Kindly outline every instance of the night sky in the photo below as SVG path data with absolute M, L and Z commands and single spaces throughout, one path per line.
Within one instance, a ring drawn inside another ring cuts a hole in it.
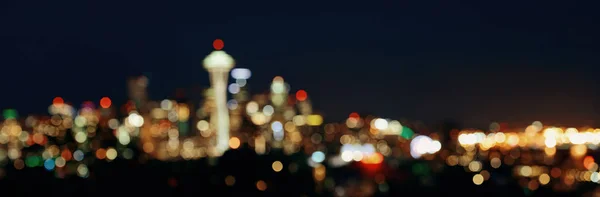
M 208 86 L 208 75 L 201 65 L 202 59 L 211 52 L 213 39 L 220 38 L 225 41 L 225 50 L 237 60 L 237 66 L 252 69 L 253 75 L 249 82 L 253 93 L 266 91 L 273 77 L 280 75 L 291 85 L 292 91 L 305 88 L 317 109 L 331 120 L 340 120 L 355 111 L 393 118 L 404 118 L 432 123 L 450 118 L 471 126 L 486 125 L 493 121 L 527 124 L 537 120 L 547 123 L 557 123 L 581 126 L 588 124 L 600 126 L 600 93 L 598 87 L 599 22 L 598 5 L 572 1 L 417 1 L 332 1 L 301 1 L 189 1 L 176 3 L 169 1 L 115 1 L 3 1 L 0 5 L 0 57 L 2 89 L 0 96 L 0 108 L 16 108 L 21 113 L 44 113 L 54 97 L 60 96 L 75 104 L 89 99 L 96 102 L 103 96 L 109 96 L 121 104 L 126 100 L 126 78 L 144 73 L 150 77 L 150 97 L 157 100 L 174 96 L 175 88 L 183 87 Z

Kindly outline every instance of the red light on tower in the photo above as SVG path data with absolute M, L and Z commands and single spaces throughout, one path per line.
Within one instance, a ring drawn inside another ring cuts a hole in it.
M 64 101 L 62 97 L 55 97 L 53 100 L 53 104 L 56 105 L 64 104 Z
M 215 39 L 213 42 L 213 48 L 216 50 L 222 50 L 224 46 L 224 44 L 223 40 L 219 39 Z
M 300 91 L 297 91 L 296 95 L 296 99 L 299 101 L 305 101 L 307 99 L 307 95 L 306 91 L 302 90 L 298 90 Z
M 111 106 L 112 102 L 110 98 L 108 97 L 103 97 L 100 101 L 100 106 L 103 108 L 109 108 Z

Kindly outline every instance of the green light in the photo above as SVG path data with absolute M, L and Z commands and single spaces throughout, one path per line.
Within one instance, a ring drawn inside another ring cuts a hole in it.
M 17 117 L 17 111 L 13 109 L 7 109 L 3 111 L 3 115 L 4 119 L 16 119 Z
M 26 158 L 25 161 L 26 166 L 30 167 L 34 167 L 38 166 L 42 163 L 42 159 L 38 156 L 30 156 Z
M 414 131 L 408 127 L 404 126 L 403 127 L 401 134 L 401 138 L 402 137 L 406 139 L 411 139 L 413 137 L 414 133 Z

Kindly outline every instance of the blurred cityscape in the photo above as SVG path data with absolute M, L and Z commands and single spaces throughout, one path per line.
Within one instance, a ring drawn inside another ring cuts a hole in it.
M 127 160 L 143 163 L 154 161 L 167 162 L 204 159 L 215 166 L 220 157 L 238 149 L 251 149 L 258 155 L 281 154 L 295 160 L 274 160 L 266 167 L 277 173 L 285 170 L 294 173 L 306 166 L 310 171 L 316 194 L 339 196 L 370 196 L 387 193 L 390 189 L 389 181 L 396 178 L 392 170 L 401 166 L 410 166 L 410 173 L 420 185 L 436 185 L 433 174 L 440 173 L 445 169 L 459 169 L 471 178 L 470 184 L 477 186 L 507 184 L 507 179 L 514 179 L 523 190 L 523 194 L 533 194 L 542 187 L 557 192 L 570 192 L 582 186 L 600 183 L 599 166 L 593 154 L 600 143 L 600 129 L 592 128 L 556 127 L 536 121 L 520 128 L 492 122 L 489 128 L 462 128 L 457 125 L 426 126 L 416 121 L 394 120 L 372 114 L 351 113 L 345 122 L 323 122 L 323 117 L 313 109 L 309 91 L 293 89 L 281 76 L 274 77 L 268 93 L 251 94 L 249 90 L 252 73 L 248 68 L 233 68 L 234 60 L 221 50 L 223 41 L 216 40 L 214 52 L 206 58 L 204 65 L 210 73 L 211 87 L 195 94 L 157 101 L 148 98 L 149 79 L 143 75 L 128 80 L 129 101 L 122 105 L 113 102 L 109 96 L 77 105 L 67 102 L 66 98 L 57 97 L 49 103 L 48 116 L 20 115 L 13 109 L 4 110 L 0 134 L 0 179 L 11 175 L 7 171 L 31 168 L 42 168 L 53 173 L 58 180 L 70 177 L 94 178 L 93 166 L 99 162 Z M 339 176 L 347 176 L 340 170 L 351 166 L 361 169 L 360 181 L 356 184 L 345 183 Z M 269 191 L 271 180 L 253 180 L 255 191 Z M 217 183 L 234 186 L 238 177 L 227 174 Z M 600 195 L 592 190 L 587 194 Z M 230 75 L 233 81 L 227 82 Z

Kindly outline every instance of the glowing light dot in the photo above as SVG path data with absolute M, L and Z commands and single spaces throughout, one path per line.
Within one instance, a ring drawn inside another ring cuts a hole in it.
M 106 152 L 106 158 L 110 160 L 114 160 L 117 156 L 117 151 L 113 148 L 109 148 Z
M 314 162 L 319 163 L 323 162 L 325 159 L 325 155 L 324 153 L 320 151 L 318 151 L 314 152 L 311 156 L 311 158 Z
M 105 97 L 101 98 L 100 102 L 100 106 L 103 108 L 109 108 L 111 106 L 112 102 L 110 98 L 108 97 Z
M 231 70 L 231 75 L 234 79 L 238 79 L 235 81 L 242 79 L 240 80 L 245 80 L 250 78 L 251 76 L 252 75 L 250 70 L 245 68 L 236 68 Z M 240 83 L 240 86 L 244 86 L 246 84 L 242 85 Z
M 87 137 L 87 135 L 83 132 L 77 132 L 75 136 L 75 140 L 80 143 L 82 143 L 86 141 Z
M 276 161 L 272 163 L 272 169 L 276 172 L 280 172 L 283 168 L 283 166 L 282 162 L 278 161 Z
M 353 153 L 350 151 L 345 151 L 343 152 L 342 152 L 341 156 L 342 160 L 348 162 L 352 161 L 353 157 Z
M 299 90 L 296 94 L 296 99 L 299 101 L 305 101 L 307 98 L 307 92 L 303 90 Z
M 377 129 L 382 130 L 384 130 L 388 128 L 388 124 L 387 120 L 383 119 L 376 119 L 374 123 L 374 127 Z
M 80 164 L 77 168 L 77 172 L 80 177 L 87 177 L 88 175 L 88 169 L 86 165 L 84 164 Z
M 240 92 L 240 87 L 237 83 L 233 83 L 228 86 L 228 91 L 232 94 L 236 94 Z
M 222 50 L 224 46 L 224 44 L 223 40 L 219 39 L 215 39 L 213 42 L 213 48 L 216 50 Z
M 48 159 L 44 162 L 44 166 L 48 171 L 49 169 L 49 171 L 54 169 L 55 167 L 55 161 L 52 159 Z
M 548 184 L 550 180 L 550 176 L 549 175 L 544 173 L 545 174 L 540 175 L 538 179 L 539 179 L 540 184 L 544 185 Z M 597 173 L 596 171 L 595 173 Z
M 76 150 L 73 154 L 73 158 L 77 161 L 82 161 L 84 157 L 84 153 L 80 150 Z
M 135 127 L 141 127 L 144 123 L 144 118 L 140 115 L 136 113 L 133 113 L 129 115 L 127 119 L 129 124 Z
M 267 185 L 264 181 L 260 180 L 256 183 L 256 185 L 257 189 L 261 191 L 265 191 L 267 189 Z
M 64 104 L 64 101 L 62 97 L 55 97 L 53 100 L 53 104 L 56 105 Z
M 263 112 L 266 116 L 270 116 L 274 113 L 274 109 L 271 105 L 267 105 L 263 107 Z
M 56 158 L 55 162 L 55 166 L 58 167 L 64 167 L 66 165 L 66 161 L 63 157 L 59 157 L 57 158 Z
M 472 180 L 475 185 L 481 185 L 483 183 L 484 179 L 484 178 L 481 174 L 477 174 L 473 176 Z
M 240 139 L 236 137 L 232 137 L 231 139 L 230 137 L 229 144 L 230 148 L 235 149 L 239 148 L 241 143 Z

